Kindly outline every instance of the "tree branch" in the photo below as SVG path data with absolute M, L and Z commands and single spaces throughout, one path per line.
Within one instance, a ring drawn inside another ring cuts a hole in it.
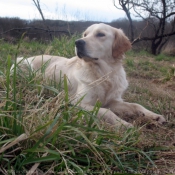
M 175 15 L 175 12 L 173 12 L 169 14 L 165 17 L 167 18 L 173 15 Z
M 166 34 L 159 36 L 155 37 L 157 38 L 153 37 L 149 38 L 150 37 L 137 38 L 131 43 L 134 44 L 140 41 L 144 41 L 142 40 L 147 41 L 151 40 L 150 41 L 152 40 L 159 39 L 163 37 L 168 37 L 174 35 L 175 35 L 175 30 L 174 32 L 167 34 Z

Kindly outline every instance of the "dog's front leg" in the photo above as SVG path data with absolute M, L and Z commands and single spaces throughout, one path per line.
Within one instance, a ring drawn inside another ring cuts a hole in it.
M 108 123 L 114 126 L 120 127 L 123 126 L 128 127 L 126 128 L 133 127 L 133 125 L 125 121 L 120 118 L 110 110 L 105 108 L 100 108 L 97 115 L 98 118 L 103 120 Z M 81 108 L 82 107 L 87 110 L 90 111 L 92 111 L 94 108 L 94 106 L 83 104 L 81 104 Z
M 162 124 L 167 121 L 165 119 L 162 115 L 160 115 L 148 110 L 142 106 L 138 104 L 134 103 L 131 103 L 119 101 L 114 101 L 110 103 L 109 107 L 114 113 L 119 115 L 120 116 L 126 116 L 124 115 L 131 116 L 142 116 L 147 118 L 150 119 L 157 121 L 160 124 Z

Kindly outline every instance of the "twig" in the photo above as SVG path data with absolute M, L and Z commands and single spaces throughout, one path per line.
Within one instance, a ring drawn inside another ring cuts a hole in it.
M 136 40 L 140 39 L 143 32 L 147 27 L 149 22 L 147 21 L 146 25 L 142 30 L 137 38 L 133 40 L 131 44 L 133 44 Z

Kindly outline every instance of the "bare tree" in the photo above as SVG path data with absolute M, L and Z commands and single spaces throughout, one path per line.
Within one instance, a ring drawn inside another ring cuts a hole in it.
M 131 17 L 130 8 L 131 10 L 133 6 L 132 3 L 129 3 L 129 0 L 120 0 L 116 1 L 120 4 L 118 5 L 117 5 L 115 0 L 113 0 L 113 3 L 116 8 L 120 10 L 124 10 L 129 21 L 130 25 L 130 32 L 131 38 L 130 38 L 132 42 L 134 39 L 134 30 L 133 21 Z M 122 7 L 119 7 L 120 6 Z
M 151 32 L 151 36 L 144 36 L 140 35 L 136 38 L 134 40 L 130 39 L 133 41 L 133 44 L 144 40 L 151 41 L 151 50 L 152 54 L 159 54 L 162 48 L 168 40 L 170 36 L 175 35 L 175 1 L 173 0 L 118 0 L 126 3 L 124 4 L 128 7 L 127 11 L 123 5 L 123 3 L 119 3 L 125 12 L 128 18 L 128 11 L 132 8 L 137 15 L 137 17 L 138 17 L 147 23 L 147 27 Z M 127 19 L 132 21 L 132 20 L 131 16 Z
M 173 0 L 134 0 L 133 3 L 133 8 L 136 14 L 145 21 L 146 20 L 148 21 L 149 25 L 149 27 L 151 27 L 153 33 L 153 37 L 151 38 L 144 39 L 144 38 L 141 40 L 151 40 L 151 50 L 152 54 L 159 54 L 161 50 L 164 45 L 168 40 L 170 36 L 175 35 L 175 27 L 174 29 L 175 24 L 173 22 L 171 27 L 170 25 L 169 25 L 175 15 L 175 1 Z M 135 42 L 139 41 L 140 40 L 135 40 Z
M 52 34 L 50 31 L 50 29 L 48 25 L 47 24 L 42 11 L 41 8 L 40 4 L 40 0 L 33 0 L 33 1 L 39 12 L 42 18 L 43 22 L 47 29 L 51 40 L 53 39 Z

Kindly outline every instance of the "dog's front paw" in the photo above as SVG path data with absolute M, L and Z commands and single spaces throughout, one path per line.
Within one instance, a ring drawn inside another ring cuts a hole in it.
M 154 116 L 154 119 L 152 119 L 156 121 L 160 124 L 162 124 L 166 123 L 166 118 L 165 120 L 164 116 L 156 114 L 158 115 Z
M 147 111 L 146 113 L 145 111 L 145 117 L 149 119 L 153 120 L 160 124 L 162 124 L 166 123 L 166 119 L 164 118 L 165 117 L 159 114 L 157 114 L 151 111 Z

